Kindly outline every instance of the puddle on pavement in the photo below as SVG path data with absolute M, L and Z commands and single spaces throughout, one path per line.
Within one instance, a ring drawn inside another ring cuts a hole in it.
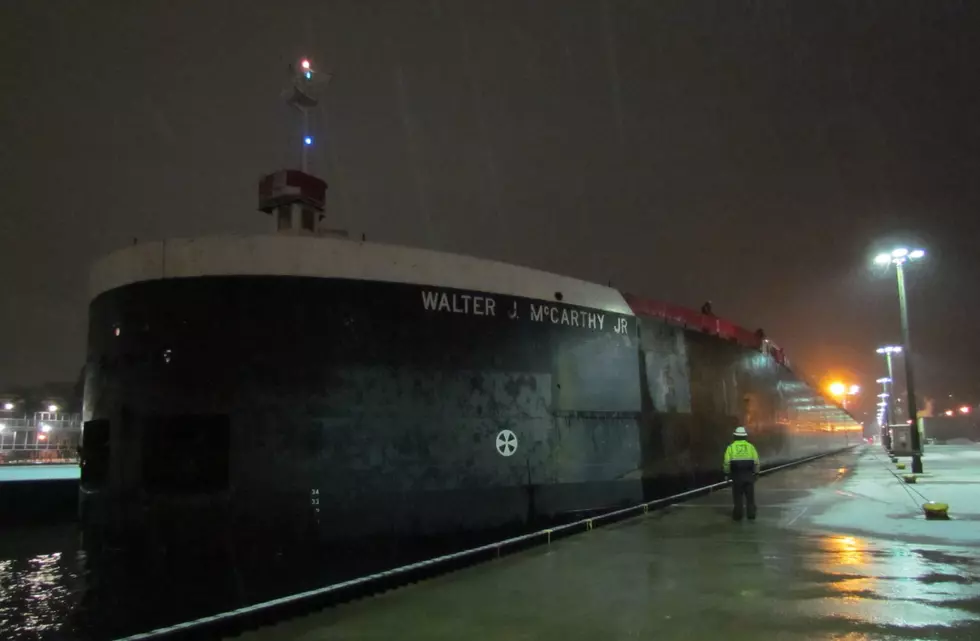
M 980 575 L 975 571 L 980 559 L 973 556 L 896 542 L 865 539 L 857 536 L 830 535 L 808 541 L 816 548 L 802 555 L 801 583 L 809 579 L 822 589 L 803 592 L 794 590 L 792 595 L 800 599 L 797 604 L 804 614 L 819 619 L 830 619 L 871 626 L 878 632 L 897 633 L 901 630 L 913 634 L 913 638 L 957 638 L 935 632 L 940 629 L 958 635 L 963 626 L 974 626 L 980 623 Z M 923 637 L 926 627 L 936 633 Z M 903 633 L 899 638 L 909 638 Z

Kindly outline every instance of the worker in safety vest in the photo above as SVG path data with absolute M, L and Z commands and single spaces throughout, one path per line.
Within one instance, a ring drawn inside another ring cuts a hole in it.
M 760 470 L 760 461 L 756 448 L 746 440 L 747 433 L 744 427 L 738 426 L 734 432 L 734 441 L 726 448 L 723 465 L 726 478 L 731 476 L 734 506 L 732 515 L 734 520 L 741 521 L 743 514 L 743 497 L 746 504 L 748 520 L 754 520 L 756 516 L 756 507 L 754 493 L 754 485 L 756 477 Z

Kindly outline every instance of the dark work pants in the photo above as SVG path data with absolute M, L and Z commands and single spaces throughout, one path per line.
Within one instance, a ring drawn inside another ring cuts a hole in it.
M 737 475 L 733 477 L 732 489 L 733 497 L 733 513 L 732 515 L 734 520 L 741 520 L 743 516 L 743 500 L 747 511 L 748 520 L 754 520 L 756 516 L 756 508 L 754 492 L 755 479 L 754 475 L 748 476 Z

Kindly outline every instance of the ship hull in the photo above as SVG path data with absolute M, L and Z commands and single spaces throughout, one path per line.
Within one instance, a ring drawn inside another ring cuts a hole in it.
M 87 452 L 106 467 L 83 475 L 86 502 L 104 502 L 117 519 L 129 523 L 157 508 L 228 514 L 251 527 L 294 525 L 327 536 L 358 536 L 384 532 L 420 535 L 546 521 L 581 510 L 603 510 L 641 501 L 643 496 L 639 428 L 640 404 L 635 317 L 522 298 L 402 284 L 311 278 L 235 277 L 162 280 L 130 285 L 104 293 L 92 303 L 86 393 L 87 428 L 108 429 L 107 453 Z
M 845 447 L 848 435 L 831 429 L 826 409 L 805 404 L 814 393 L 766 353 L 657 319 L 562 303 L 560 291 L 550 300 L 435 286 L 337 278 L 239 275 L 160 279 L 131 283 L 102 292 L 91 303 L 86 383 L 81 514 L 90 526 L 196 535 L 206 532 L 286 539 L 412 538 L 481 531 L 518 530 L 637 503 L 720 479 L 720 457 L 735 425 L 746 424 L 766 464 L 776 464 Z

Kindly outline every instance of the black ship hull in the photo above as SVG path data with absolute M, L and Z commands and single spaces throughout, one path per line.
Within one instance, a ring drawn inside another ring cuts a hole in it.
M 827 404 L 776 360 L 754 348 L 657 319 L 560 302 L 560 291 L 550 300 L 414 284 L 337 278 L 255 275 L 207 275 L 134 282 L 102 292 L 91 303 L 85 406 L 81 511 L 86 522 L 124 529 L 218 530 L 344 540 L 371 536 L 412 537 L 535 526 L 574 515 L 632 504 L 719 479 L 721 455 L 735 425 L 747 425 L 765 463 L 776 464 L 847 446 L 850 418 Z

